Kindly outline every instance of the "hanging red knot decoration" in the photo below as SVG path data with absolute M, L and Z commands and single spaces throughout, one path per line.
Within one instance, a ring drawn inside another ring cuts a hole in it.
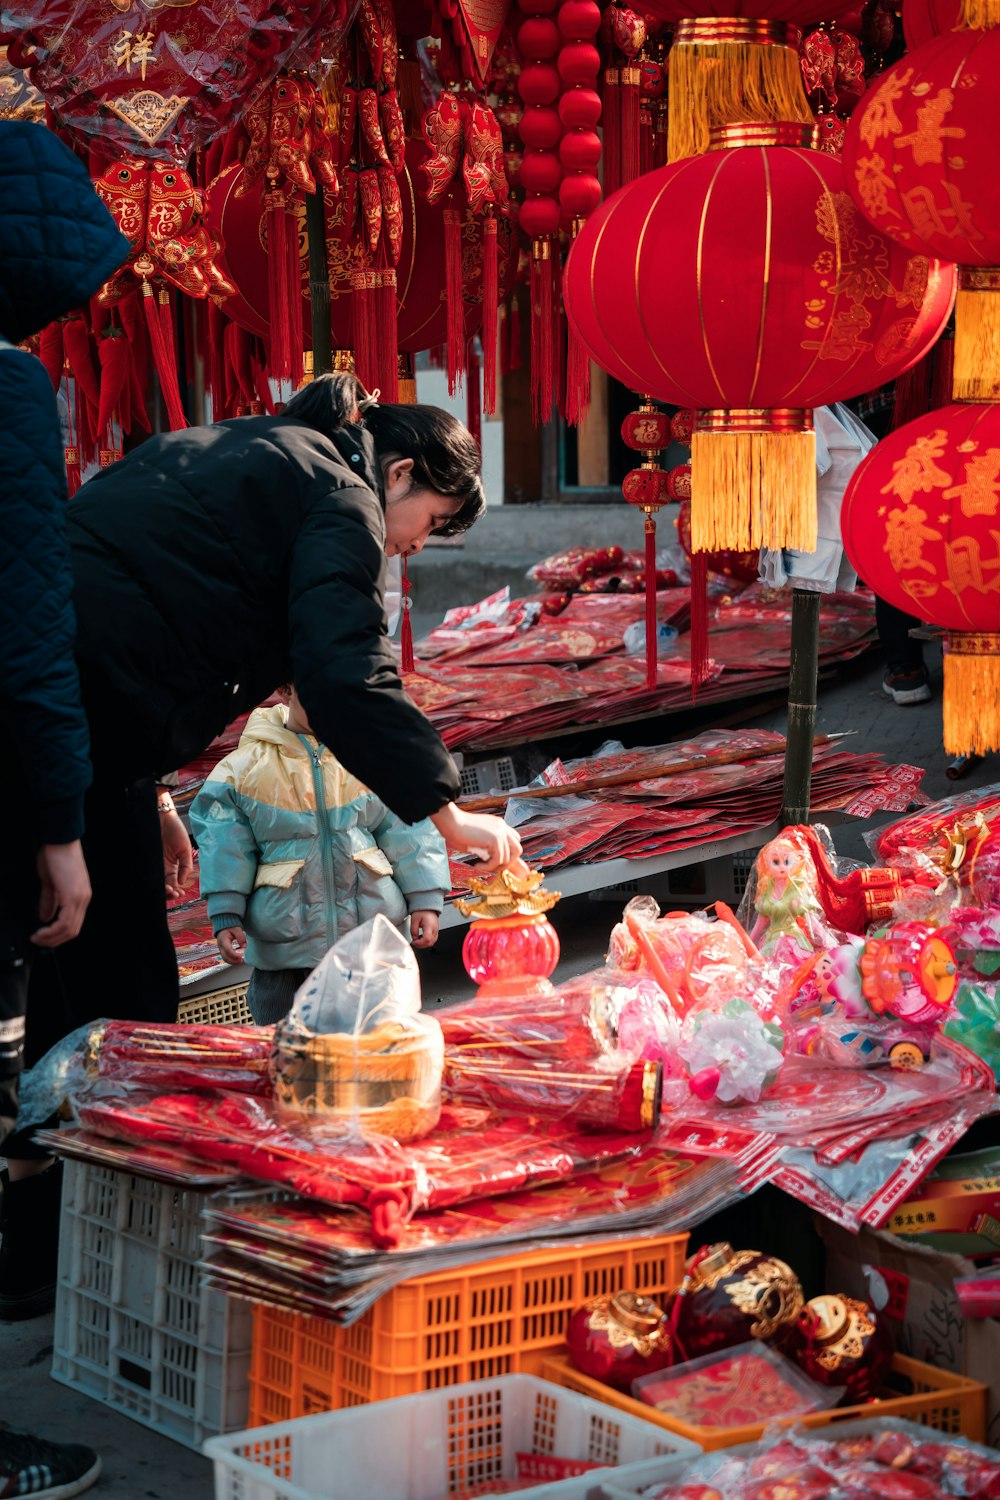
M 121 157 L 96 180 L 94 188 L 133 247 L 126 265 L 103 285 L 97 299 L 101 306 L 109 306 L 131 296 L 138 276 L 151 347 L 172 431 L 186 426 L 177 380 L 172 307 L 167 283 L 196 298 L 231 295 L 236 291 L 215 262 L 221 251 L 220 242 L 203 223 L 204 197 L 186 172 L 171 162 L 146 162 L 136 157 Z M 159 282 L 158 294 L 154 294 L 154 281 Z
M 559 187 L 559 200 L 563 218 L 574 236 L 601 201 L 601 184 L 596 174 L 601 155 L 601 141 L 595 128 L 600 118 L 601 102 L 595 86 L 600 70 L 600 55 L 593 43 L 601 24 L 601 11 L 595 0 L 563 0 L 558 16 L 558 27 L 562 40 L 557 66 L 563 89 L 557 110 L 564 130 L 558 151 L 563 174 Z M 565 404 L 565 421 L 574 426 L 586 413 L 590 399 L 590 362 L 588 353 L 571 330 L 568 340 Z
M 558 151 L 563 129 L 556 104 L 560 93 L 560 77 L 552 60 L 559 50 L 559 29 L 551 17 L 559 0 L 527 0 L 522 7 L 528 18 L 522 23 L 516 39 L 524 61 L 517 88 L 525 108 L 519 129 L 525 149 L 519 177 L 525 197 L 519 212 L 519 225 L 531 242 L 531 383 L 533 414 L 536 424 L 546 423 L 552 416 L 557 381 L 558 283 L 560 208 L 558 196 L 562 173 Z
M 670 418 L 646 397 L 639 408 L 626 417 L 621 430 L 623 440 L 629 448 L 642 454 L 642 465 L 627 474 L 622 485 L 624 499 L 642 511 L 645 519 L 645 560 L 644 565 L 646 690 L 655 690 L 657 679 L 656 556 L 656 515 L 660 507 L 668 501 L 667 475 L 658 462 L 660 452 L 670 443 Z
M 412 606 L 412 583 L 408 576 L 407 557 L 404 553 L 401 568 L 401 599 L 400 603 L 401 615 L 400 635 L 401 655 L 401 669 L 403 673 L 413 673 L 415 669 L 415 662 L 411 616 Z
M 245 160 L 246 174 L 238 192 L 263 189 L 263 202 L 266 207 L 270 322 L 270 372 L 277 380 L 301 381 L 303 369 L 301 297 L 302 275 L 297 205 L 303 193 L 315 194 L 318 183 L 336 193 L 339 189 L 331 142 L 327 133 L 325 103 L 307 78 L 280 77 L 249 107 L 242 120 L 250 138 Z
M 614 3 L 605 11 L 600 32 L 609 52 L 610 62 L 604 73 L 604 192 L 607 197 L 640 175 L 640 117 L 642 74 L 640 56 L 647 40 L 647 22 L 636 11 Z

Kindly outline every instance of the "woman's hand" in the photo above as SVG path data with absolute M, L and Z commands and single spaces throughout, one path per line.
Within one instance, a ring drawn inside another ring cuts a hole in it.
M 65 844 L 49 844 L 40 846 L 37 856 L 37 867 L 40 883 L 38 918 L 40 925 L 30 940 L 40 947 L 54 948 L 73 938 L 80 932 L 91 897 L 91 886 L 80 840 Z
M 450 849 L 475 854 L 480 860 L 479 868 L 486 872 L 504 868 L 521 855 L 521 841 L 517 831 L 495 815 L 466 813 L 454 803 L 449 803 L 430 817 Z
M 174 811 L 160 812 L 160 823 L 166 892 L 168 900 L 178 900 L 183 898 L 186 886 L 190 884 L 194 870 L 192 846 L 189 834 L 180 816 Z

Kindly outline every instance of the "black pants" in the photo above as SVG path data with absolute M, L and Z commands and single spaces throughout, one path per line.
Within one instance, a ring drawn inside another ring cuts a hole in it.
M 909 630 L 920 625 L 921 621 L 876 596 L 875 604 L 876 622 L 879 639 L 886 656 L 889 672 L 894 673 L 907 673 L 920 670 L 924 664 L 922 643 L 909 637 Z
M 5 849 L 0 865 L 0 1155 L 16 1121 L 18 1080 L 23 1066 L 25 1027 L 31 948 L 27 938 L 37 925 L 38 883 L 35 868 L 34 846 L 22 799 L 17 797 L 17 780 L 6 781 L 8 775 L 16 775 L 15 765 L 0 752 L 0 783 L 8 788 L 5 812 Z
M 176 960 L 167 925 L 162 853 L 155 787 L 152 779 L 125 784 L 113 775 L 102 775 L 99 763 L 94 783 L 86 797 L 84 851 L 94 892 L 82 932 L 76 939 L 54 950 L 32 949 L 26 938 L 37 926 L 37 881 L 33 888 L 33 904 L 21 897 L 11 927 L 15 957 L 0 970 L 0 1019 L 28 1009 L 23 1065 L 30 1067 L 70 1031 L 100 1017 L 155 1021 L 175 1021 L 179 995 Z M 20 1060 L 0 1054 L 0 1126 L 7 1134 L 16 1116 L 16 1091 Z M 5 1153 L 16 1158 L 39 1154 L 21 1134 L 6 1140 Z M 34 855 L 21 849 L 21 882 L 33 873 Z M 9 906 L 16 896 L 17 886 L 9 890 Z M 30 985 L 26 981 L 26 959 L 30 960 Z

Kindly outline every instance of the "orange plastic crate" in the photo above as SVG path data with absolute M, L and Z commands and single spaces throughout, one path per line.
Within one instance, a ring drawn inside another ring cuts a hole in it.
M 627 1287 L 655 1296 L 676 1289 L 682 1277 L 688 1235 L 684 1233 L 535 1251 L 412 1279 L 387 1292 L 359 1321 L 344 1329 L 325 1319 L 255 1305 L 250 1387 L 249 1427 L 510 1373 L 539 1374 L 545 1360 L 563 1347 L 566 1327 L 572 1311 L 588 1298 Z
M 896 1355 L 882 1395 L 877 1401 L 812 1413 L 794 1419 L 797 1425 L 822 1428 L 850 1419 L 898 1416 L 951 1435 L 960 1435 L 979 1443 L 985 1442 L 986 1386 L 961 1375 L 950 1373 L 906 1356 Z M 698 1426 L 682 1421 L 578 1372 L 564 1357 L 546 1359 L 540 1373 L 544 1379 L 650 1421 L 711 1451 L 757 1441 L 770 1423 L 727 1428 Z

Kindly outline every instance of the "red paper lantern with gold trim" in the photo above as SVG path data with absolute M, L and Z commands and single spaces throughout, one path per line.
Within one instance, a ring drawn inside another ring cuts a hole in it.
M 902 12 L 903 28 L 907 48 L 911 50 L 921 46 L 932 37 L 963 29 L 987 29 L 1000 25 L 1000 0 L 905 0 Z
M 694 549 L 815 548 L 815 456 L 811 408 L 872 389 L 904 371 L 931 345 L 947 321 L 954 295 L 955 267 L 908 254 L 870 227 L 846 193 L 841 165 L 825 154 L 791 145 L 747 145 L 673 163 L 618 192 L 587 221 L 571 251 L 563 284 L 567 314 L 594 359 L 627 386 L 665 402 L 699 410 L 692 440 Z M 745 127 L 719 132 L 719 142 L 785 139 L 780 127 Z
M 969 403 L 937 409 L 885 437 L 855 471 L 845 493 L 842 510 L 843 541 L 850 561 L 880 598 L 947 631 L 944 667 L 944 744 L 949 753 L 1000 750 L 1000 440 L 1000 406 Z
M 865 215 L 881 232 L 916 253 L 941 256 L 958 262 L 961 268 L 955 330 L 954 396 L 964 400 L 1000 400 L 1000 180 L 996 168 L 997 80 L 1000 76 L 1000 30 L 979 31 L 963 30 L 933 38 L 887 71 L 863 98 L 851 116 L 843 156 L 847 186 Z

